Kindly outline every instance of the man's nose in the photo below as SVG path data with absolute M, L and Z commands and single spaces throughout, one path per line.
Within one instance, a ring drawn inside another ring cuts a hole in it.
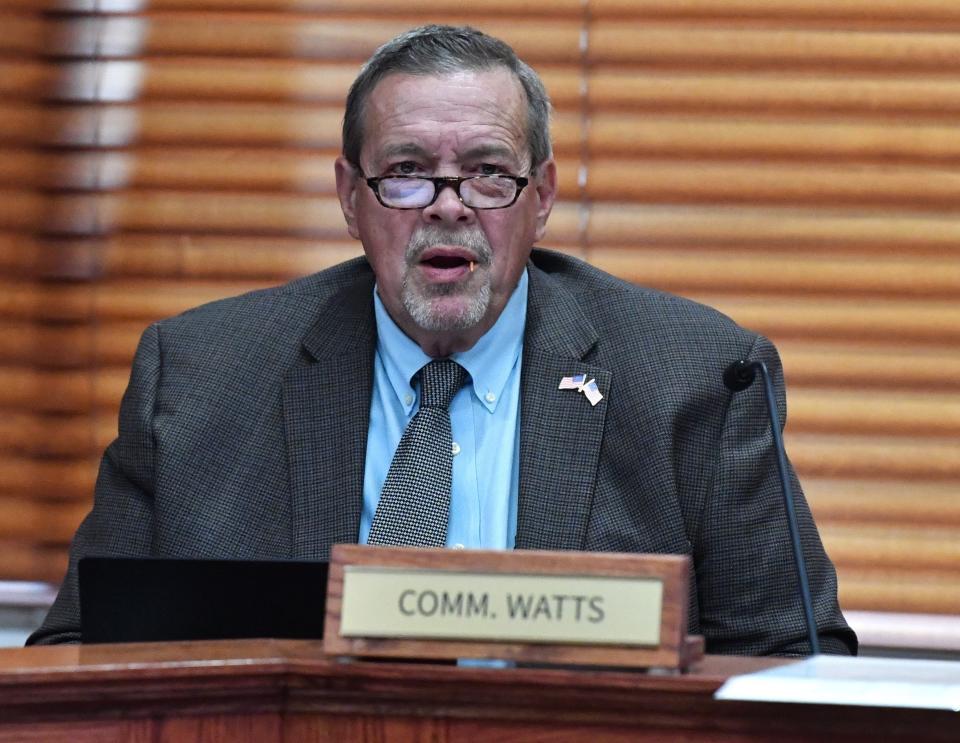
M 433 223 L 457 224 L 470 223 L 475 219 L 475 212 L 464 204 L 459 198 L 453 184 L 445 183 L 439 187 L 439 191 L 434 202 L 422 210 L 423 218 L 427 221 Z

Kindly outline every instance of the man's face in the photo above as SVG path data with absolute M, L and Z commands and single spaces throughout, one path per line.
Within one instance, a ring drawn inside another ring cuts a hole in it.
M 341 157 L 336 164 L 338 191 L 351 235 L 360 239 L 377 278 L 379 294 L 391 316 L 406 333 L 424 347 L 443 337 L 439 348 L 447 353 L 468 348 L 496 321 L 517 283 L 534 242 L 542 236 L 557 187 L 554 162 L 543 163 L 513 206 L 490 211 L 465 207 L 452 188 L 443 188 L 433 205 L 420 209 L 400 210 L 383 207 L 355 169 Z M 453 176 L 500 174 L 530 177 L 530 158 L 526 135 L 526 99 L 519 82 L 506 68 L 487 71 L 466 71 L 440 76 L 389 75 L 376 86 L 366 102 L 364 142 L 360 164 L 366 176 L 406 175 Z

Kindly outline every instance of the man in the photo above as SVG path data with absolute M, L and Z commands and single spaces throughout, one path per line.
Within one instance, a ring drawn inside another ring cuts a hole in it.
M 704 633 L 710 653 L 804 653 L 806 644 L 767 420 L 759 387 L 731 396 L 720 380 L 725 365 L 738 358 L 765 360 L 775 372 L 783 408 L 779 365 L 773 346 L 707 307 L 625 283 L 563 255 L 531 249 L 543 235 L 558 183 L 548 135 L 549 101 L 537 76 L 505 44 L 471 29 L 430 26 L 401 35 L 377 51 L 353 85 L 346 104 L 343 156 L 336 161 L 337 190 L 350 234 L 362 242 L 366 256 L 281 287 L 207 305 L 150 327 L 142 338 L 121 412 L 119 436 L 103 457 L 93 510 L 78 531 L 65 584 L 35 642 L 78 640 L 75 560 L 88 554 L 325 559 L 336 542 L 439 544 L 455 547 L 681 553 L 694 558 L 690 630 Z M 827 652 L 853 652 L 857 643 L 837 608 L 835 576 L 804 502 L 798 504 L 822 648 Z M 404 432 L 416 428 L 429 368 L 457 377 L 434 417 L 429 464 Z M 415 486 L 403 475 L 405 457 L 414 462 Z

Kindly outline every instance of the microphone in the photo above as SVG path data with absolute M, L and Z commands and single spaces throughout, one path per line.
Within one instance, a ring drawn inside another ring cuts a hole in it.
M 804 558 L 802 552 L 792 490 L 788 473 L 786 456 L 775 399 L 775 393 L 769 372 L 764 362 L 752 362 L 745 360 L 738 360 L 729 365 L 723 372 L 723 382 L 728 389 L 734 393 L 744 390 L 753 383 L 757 370 L 761 374 L 764 384 L 764 392 L 777 455 L 777 463 L 793 551 L 793 555 L 808 634 L 808 638 L 812 655 L 820 654 L 818 636 Z

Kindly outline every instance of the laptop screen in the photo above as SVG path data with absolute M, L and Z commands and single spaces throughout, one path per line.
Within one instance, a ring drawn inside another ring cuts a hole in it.
M 324 562 L 115 558 L 87 557 L 78 562 L 82 642 L 87 643 L 262 638 L 318 639 L 322 638 L 328 565 Z

